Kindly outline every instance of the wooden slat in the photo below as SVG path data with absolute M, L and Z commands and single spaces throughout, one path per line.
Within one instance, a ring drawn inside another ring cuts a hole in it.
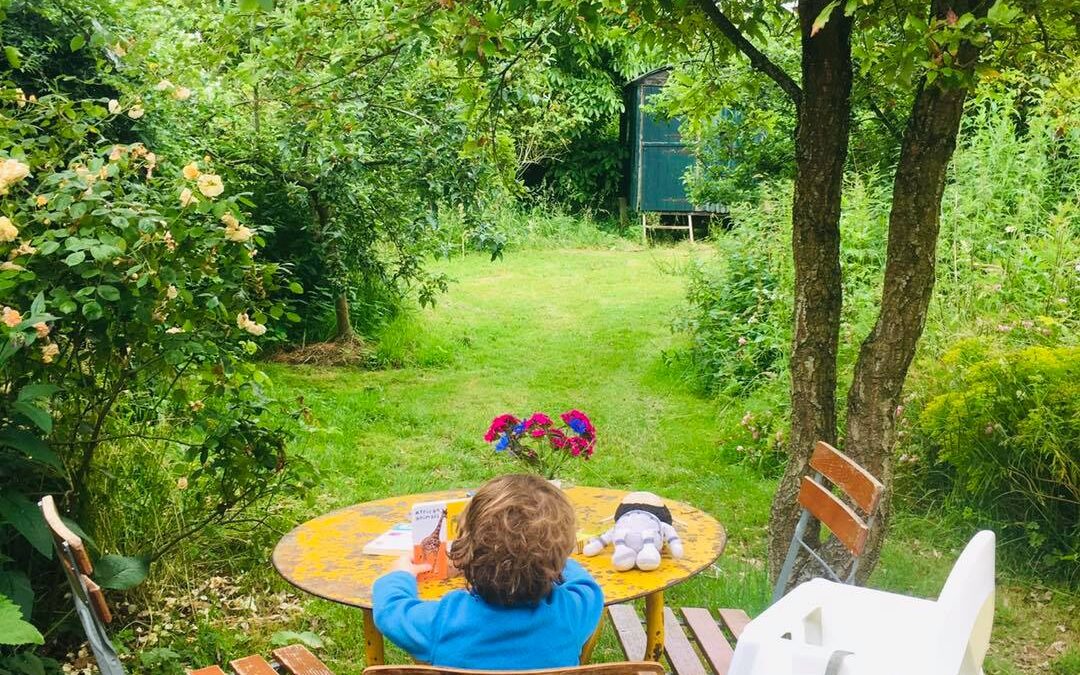
M 627 659 L 638 662 L 644 658 L 646 647 L 646 635 L 642 623 L 632 605 L 623 604 L 609 606 L 608 610 L 618 638 Z
M 721 619 L 737 641 L 750 619 L 746 612 L 740 609 L 722 608 L 719 612 Z
M 827 443 L 819 441 L 816 445 L 810 460 L 810 466 L 841 488 L 867 515 L 871 514 L 877 506 L 883 491 L 883 485 L 871 474 L 850 458 Z
M 640 661 L 602 663 L 573 667 L 524 671 L 531 675 L 665 675 L 665 668 L 659 663 Z M 467 670 L 434 666 L 418 665 L 379 665 L 366 667 L 364 671 L 364 675 L 507 675 L 507 671 Z
M 860 555 L 865 544 L 868 529 L 865 523 L 850 507 L 809 477 L 803 475 L 798 499 L 799 503 L 831 531 L 855 557 Z
M 690 629 L 698 643 L 705 657 L 717 675 L 724 675 L 728 672 L 733 654 L 733 650 L 717 623 L 707 609 L 699 608 L 682 608 L 682 612 Z
M 85 575 L 81 575 L 82 581 L 86 588 L 89 599 L 95 612 L 103 623 L 110 623 L 112 619 L 111 612 L 105 600 L 102 590 L 95 582 Z
M 188 675 L 227 675 L 218 665 L 214 665 L 194 670 L 188 671 Z
M 230 666 L 237 675 L 277 675 L 277 673 L 264 658 L 258 655 L 252 655 L 236 660 L 230 661 Z
M 666 655 L 675 675 L 706 675 L 706 670 L 702 664 L 690 641 L 686 636 L 676 616 L 670 607 L 664 607 L 664 647 Z
M 302 645 L 297 644 L 273 650 L 274 657 L 290 675 L 334 675 L 327 666 Z
M 88 555 L 80 537 L 64 524 L 56 507 L 54 499 L 51 495 L 45 495 L 39 503 L 43 516 L 54 538 L 59 542 L 66 543 L 71 551 L 82 574 L 90 575 L 94 572 Z

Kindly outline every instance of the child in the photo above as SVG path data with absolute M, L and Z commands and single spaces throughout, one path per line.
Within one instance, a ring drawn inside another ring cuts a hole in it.
M 408 556 L 399 560 L 395 570 L 377 579 L 373 589 L 374 622 L 382 633 L 418 660 L 438 666 L 495 670 L 555 668 L 577 665 L 582 648 L 599 623 L 604 599 L 600 587 L 578 563 L 568 559 L 576 544 L 575 513 L 565 494 L 545 480 L 535 475 L 506 475 L 491 480 L 478 490 L 468 506 L 449 555 L 451 563 L 465 576 L 469 590 L 453 590 L 438 601 L 419 601 L 415 575 L 428 567 L 413 564 Z

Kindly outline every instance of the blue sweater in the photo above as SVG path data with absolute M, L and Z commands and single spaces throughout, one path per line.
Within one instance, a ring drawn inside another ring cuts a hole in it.
M 416 579 L 406 571 L 392 572 L 379 578 L 373 586 L 373 611 L 375 624 L 386 637 L 417 659 L 438 666 L 494 670 L 535 669 L 574 666 L 578 664 L 581 649 L 597 627 L 603 607 L 602 589 L 576 561 L 568 560 L 564 572 L 564 581 L 536 606 L 503 607 L 492 605 L 465 590 L 453 590 L 438 601 L 419 601 Z

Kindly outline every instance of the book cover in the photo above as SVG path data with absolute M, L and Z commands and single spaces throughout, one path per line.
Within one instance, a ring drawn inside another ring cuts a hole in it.
M 375 555 L 400 556 L 412 551 L 413 544 L 412 537 L 412 528 L 410 523 L 399 523 L 364 546 L 363 553 L 367 555 Z
M 459 518 L 469 500 L 465 499 L 416 503 L 412 508 L 411 515 L 413 558 L 414 563 L 429 563 L 432 571 L 419 574 L 417 578 L 421 581 L 432 579 L 445 579 L 449 576 L 448 553 L 452 540 L 456 538 Z

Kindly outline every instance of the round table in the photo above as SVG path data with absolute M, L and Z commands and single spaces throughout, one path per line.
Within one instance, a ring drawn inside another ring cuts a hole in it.
M 372 585 L 377 578 L 391 570 L 396 558 L 392 556 L 366 555 L 361 551 L 365 545 L 397 523 L 408 522 L 412 505 L 418 502 L 461 498 L 466 496 L 465 489 L 400 496 L 366 502 L 328 513 L 300 525 L 284 536 L 273 551 L 273 565 L 284 578 L 299 589 L 328 600 L 363 609 L 367 666 L 384 663 L 383 639 L 374 624 L 371 614 Z M 604 590 L 605 604 L 614 604 L 642 597 L 646 598 L 647 657 L 658 661 L 663 644 L 663 590 L 697 574 L 712 564 L 722 552 L 726 541 L 725 529 L 717 520 L 702 511 L 682 502 L 665 499 L 684 546 L 684 558 L 675 560 L 665 554 L 659 569 L 648 572 L 636 570 L 617 572 L 610 564 L 610 547 L 593 558 L 574 553 L 574 558 L 584 566 Z M 611 528 L 613 513 L 627 491 L 570 485 L 563 490 L 576 510 L 579 531 L 595 536 Z M 421 599 L 436 600 L 451 590 L 465 588 L 465 579 L 459 577 L 448 580 L 421 582 L 418 587 Z M 583 654 L 583 662 L 587 659 L 593 640 Z

